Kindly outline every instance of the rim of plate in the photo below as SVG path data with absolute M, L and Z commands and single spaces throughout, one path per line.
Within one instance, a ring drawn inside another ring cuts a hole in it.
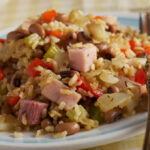
M 101 126 L 99 128 L 89 131 L 85 132 L 81 132 L 78 134 L 66 137 L 66 138 L 61 139 L 57 139 L 35 138 L 29 138 L 27 139 L 23 138 L 19 139 L 15 139 L 10 137 L 2 138 L 0 136 L 0 145 L 10 147 L 14 146 L 16 147 L 35 148 L 39 149 L 40 148 L 46 148 L 46 147 L 50 148 L 54 148 L 56 149 L 65 147 L 66 148 L 70 148 L 74 147 L 74 148 L 78 147 L 83 148 L 87 147 L 86 144 L 89 147 L 106 144 L 106 143 L 110 143 L 115 141 L 119 141 L 126 138 L 139 133 L 143 132 L 146 121 L 147 115 L 147 113 L 139 113 L 141 114 L 136 114 L 136 115 L 119 121 L 114 123 Z M 135 29 L 138 25 L 138 19 L 137 14 L 128 15 L 123 13 L 119 14 L 112 13 L 118 16 L 118 21 L 123 25 L 129 25 Z M 15 26 L 7 29 L 0 32 L 0 37 L 5 37 L 7 33 L 17 27 L 18 25 Z M 107 12 L 103 14 L 108 14 Z M 123 16 L 122 18 L 122 14 L 124 14 Z M 100 129 L 104 129 L 103 131 Z
M 39 138 L 41 139 L 32 138 L 25 140 L 27 139 L 23 139 L 5 138 L 0 138 L 0 145 L 3 146 L 11 147 L 13 146 L 17 147 L 34 148 L 40 149 L 41 148 L 53 148 L 57 149 L 65 147 L 66 148 L 76 147 L 85 148 L 87 143 L 88 145 L 88 147 L 96 146 L 98 145 L 102 145 L 116 141 L 119 141 L 124 139 L 133 135 L 136 135 L 142 132 L 143 132 L 143 128 L 145 125 L 146 121 L 147 113 L 140 113 L 142 114 L 138 114 L 129 118 L 123 119 L 119 121 L 108 125 L 104 125 L 96 129 L 94 129 L 90 131 L 84 132 L 80 135 L 75 135 L 61 139 L 51 139 Z M 113 129 L 108 129 L 105 131 L 105 127 L 107 126 L 109 128 L 113 127 L 111 128 Z M 34 141 L 33 143 L 28 143 L 29 141 L 31 142 L 32 140 Z M 104 131 L 100 131 L 102 127 L 104 130 Z

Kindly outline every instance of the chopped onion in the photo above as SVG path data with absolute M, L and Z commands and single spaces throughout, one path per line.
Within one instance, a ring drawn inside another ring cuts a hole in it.
M 111 74 L 112 73 L 106 70 L 103 70 L 101 74 L 100 75 L 100 79 L 104 82 L 111 84 L 114 84 L 118 82 L 119 81 L 117 77 L 115 77 Z
M 101 111 L 106 112 L 116 107 L 118 107 L 122 108 L 128 105 L 128 104 L 131 100 L 132 96 L 127 93 L 113 93 L 111 94 L 104 94 L 100 97 L 98 99 L 96 103 L 96 105 L 100 107 Z
M 61 52 L 57 54 L 55 58 L 56 61 L 58 65 L 59 69 L 59 71 L 66 71 L 69 65 L 69 61 L 68 54 L 64 52 Z

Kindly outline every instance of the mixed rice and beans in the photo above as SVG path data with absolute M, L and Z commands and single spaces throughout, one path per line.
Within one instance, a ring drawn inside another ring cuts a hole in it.
M 134 31 L 128 26 L 124 28 L 120 26 L 115 17 L 111 16 L 95 16 L 92 14 L 83 15 L 82 11 L 74 10 L 68 14 L 56 12 L 54 9 L 46 11 L 40 15 L 28 19 L 15 30 L 8 33 L 6 39 L 0 39 L 0 131 L 13 131 L 16 138 L 22 137 L 22 131 L 35 131 L 35 137 L 50 133 L 54 133 L 54 138 L 59 138 L 74 134 L 82 130 L 90 130 L 107 123 L 111 123 L 123 118 L 134 115 L 139 112 L 147 111 L 147 99 L 146 76 L 149 75 L 148 69 L 149 65 L 148 61 L 150 53 L 150 38 L 145 34 L 141 34 L 136 30 Z

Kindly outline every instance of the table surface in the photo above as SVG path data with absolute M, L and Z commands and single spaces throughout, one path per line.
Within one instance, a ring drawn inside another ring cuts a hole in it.
M 148 0 L 128 0 L 124 1 L 118 0 L 105 0 L 105 2 L 102 0 L 1 0 L 0 3 L 0 31 L 1 31 L 10 27 L 15 26 L 20 23 L 24 20 L 29 16 L 39 14 L 45 10 L 46 9 L 50 8 L 54 8 L 59 11 L 69 11 L 72 9 L 80 9 L 89 12 L 97 11 L 124 10 L 130 10 L 134 8 L 145 7 L 149 5 L 150 5 L 150 1 Z M 137 136 L 126 140 L 114 143 L 102 146 L 88 149 L 89 150 L 140 150 L 142 146 L 143 142 L 144 134 Z M 67 7 L 63 7 L 66 6 L 67 4 Z

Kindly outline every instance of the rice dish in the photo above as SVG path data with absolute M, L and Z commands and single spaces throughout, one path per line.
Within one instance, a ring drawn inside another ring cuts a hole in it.
M 6 39 L 0 39 L 0 131 L 14 131 L 14 138 L 22 137 L 22 131 L 35 131 L 35 137 L 50 133 L 54 133 L 54 138 L 60 138 L 77 133 L 81 130 L 90 130 L 98 127 L 103 124 L 114 122 L 122 118 L 131 116 L 143 111 L 147 111 L 147 100 L 146 77 L 149 73 L 147 69 L 149 66 L 148 62 L 150 53 L 150 38 L 145 34 L 140 34 L 138 30 L 133 30 L 128 26 L 125 28 L 121 27 L 116 17 L 110 16 L 95 16 L 91 14 L 84 15 L 80 10 L 73 10 L 68 14 L 56 12 L 54 9 L 48 10 L 33 18 L 30 18 L 24 22 L 15 30 L 8 33 Z

